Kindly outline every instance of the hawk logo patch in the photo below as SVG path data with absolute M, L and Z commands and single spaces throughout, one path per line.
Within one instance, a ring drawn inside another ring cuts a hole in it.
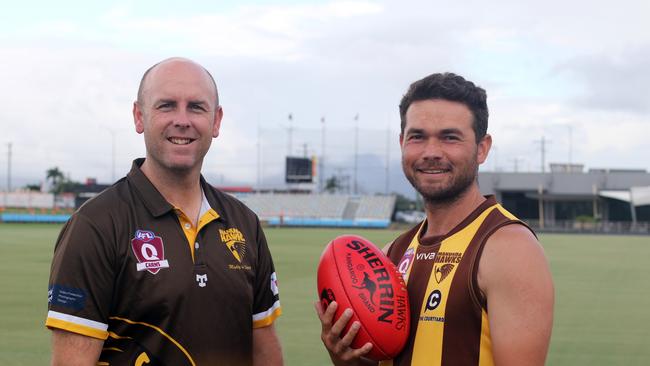
M 245 239 L 242 234 L 238 229 L 234 228 L 230 228 L 226 230 L 219 229 L 219 232 L 222 242 L 224 242 L 237 261 L 241 263 L 246 253 L 246 243 Z
M 161 268 L 169 268 L 168 260 L 164 259 L 164 245 L 161 237 L 155 235 L 152 231 L 142 230 L 137 230 L 134 237 L 131 241 L 132 249 L 138 261 L 136 265 L 137 272 L 146 270 L 152 274 L 156 275 Z
M 435 265 L 434 269 L 436 282 L 440 284 L 450 273 L 453 269 L 455 265 L 447 263 L 449 264 L 444 264 L 440 266 Z

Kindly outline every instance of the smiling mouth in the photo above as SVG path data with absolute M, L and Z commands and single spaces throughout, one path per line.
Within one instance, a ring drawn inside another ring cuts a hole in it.
M 195 140 L 193 139 L 187 138 L 171 137 L 167 139 L 167 140 L 173 144 L 178 145 L 185 145 L 189 144 Z
M 450 171 L 450 169 L 417 169 L 417 171 L 426 174 L 442 174 L 446 173 Z

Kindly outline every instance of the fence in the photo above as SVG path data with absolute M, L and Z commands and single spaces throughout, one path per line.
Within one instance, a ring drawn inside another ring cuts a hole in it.
M 532 227 L 535 231 L 540 232 L 571 233 L 583 233 L 606 234 L 635 234 L 646 235 L 650 234 L 650 222 L 641 222 L 607 221 L 593 222 L 565 221 L 557 220 L 551 223 L 545 222 L 543 229 L 538 220 L 530 220 L 526 223 Z

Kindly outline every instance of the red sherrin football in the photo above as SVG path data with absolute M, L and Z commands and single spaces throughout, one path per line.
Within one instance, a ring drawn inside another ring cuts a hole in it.
M 351 235 L 344 235 L 336 238 L 327 245 L 320 259 L 317 276 L 318 291 L 324 310 L 331 301 L 335 301 L 339 304 L 335 316 L 336 321 L 346 308 L 352 308 L 354 315 L 341 335 L 346 334 L 354 320 L 360 321 L 361 327 L 351 346 L 353 348 L 359 348 L 369 341 L 374 345 L 367 357 L 377 360 L 392 359 L 403 349 L 409 334 L 409 309 L 406 285 L 394 264 L 371 242 L 359 236 Z

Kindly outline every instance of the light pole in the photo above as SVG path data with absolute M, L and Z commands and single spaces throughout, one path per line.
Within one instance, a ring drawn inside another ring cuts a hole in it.
M 357 170 L 358 168 L 358 126 L 359 114 L 357 113 L 354 118 L 355 122 L 355 132 L 354 153 L 354 194 L 357 195 L 358 193 Z
M 322 136 L 321 141 L 321 154 L 319 166 L 319 179 L 320 191 L 323 192 L 325 187 L 324 186 L 324 171 L 325 149 L 326 134 L 325 124 L 325 116 L 321 117 Z
M 390 120 L 387 127 L 386 146 L 386 157 L 385 178 L 385 195 L 388 195 L 389 191 L 390 179 L 390 143 L 391 137 Z
M 293 128 L 292 124 L 293 118 L 292 113 L 289 113 L 288 118 L 289 123 L 288 132 L 288 152 L 287 156 L 291 156 L 292 154 L 292 140 Z
M 8 146 L 8 161 L 7 170 L 8 168 L 7 175 L 7 194 L 12 191 L 11 190 L 11 164 L 12 148 L 12 144 L 11 142 L 7 144 Z
M 549 142 L 548 139 L 547 141 L 543 135 L 540 140 L 535 141 L 535 142 L 540 144 L 541 156 L 541 174 L 545 173 L 545 170 L 546 146 Z
M 539 225 L 541 229 L 544 229 L 545 222 L 544 217 L 544 203 L 543 199 L 544 189 L 543 183 L 539 183 L 538 186 L 538 209 L 539 221 Z

